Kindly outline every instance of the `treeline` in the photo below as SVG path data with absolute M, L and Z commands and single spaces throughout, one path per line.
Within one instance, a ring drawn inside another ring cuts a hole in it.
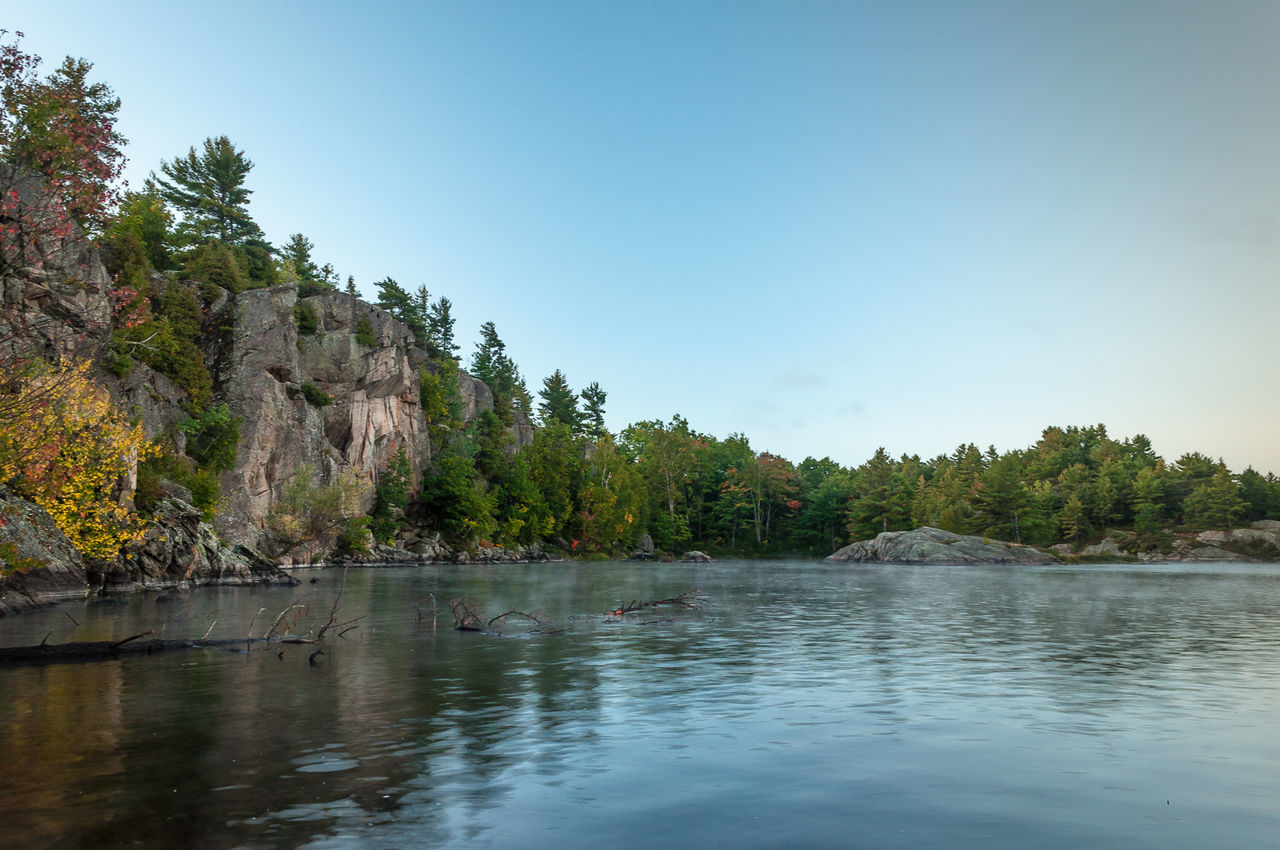
M 894 459 L 882 448 L 855 469 L 810 457 L 797 464 L 767 452 L 756 452 L 743 434 L 721 439 L 694 431 L 683 417 L 635 423 L 614 436 L 581 410 L 558 370 L 539 391 L 541 424 L 531 445 L 508 460 L 501 452 L 482 452 L 486 437 L 500 432 L 479 428 L 450 447 L 449 476 L 427 476 L 421 502 L 441 529 L 455 537 L 521 541 L 539 537 L 560 538 L 579 551 L 617 553 L 633 547 L 638 533 L 650 533 L 658 549 L 674 552 L 692 548 L 727 554 L 828 554 L 848 542 L 924 525 L 1031 545 L 1084 544 L 1114 529 L 1132 529 L 1145 544 L 1158 548 L 1172 532 L 1227 528 L 1255 520 L 1280 518 L 1280 480 L 1249 468 L 1238 474 L 1203 454 L 1189 452 L 1170 465 L 1155 453 L 1145 435 L 1114 441 L 1103 426 L 1047 428 L 1032 447 L 1002 453 L 970 444 L 927 461 L 908 454 Z M 469 510 L 458 516 L 448 510 L 472 493 Z

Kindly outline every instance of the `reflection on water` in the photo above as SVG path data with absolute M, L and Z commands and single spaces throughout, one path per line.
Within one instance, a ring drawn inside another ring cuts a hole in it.
M 627 846 L 1150 846 L 1280 846 L 1280 743 L 1280 567 L 1225 565 L 1176 568 L 891 568 L 781 562 L 728 562 L 711 565 L 571 564 L 352 571 L 342 598 L 342 618 L 361 617 L 359 629 L 322 645 L 296 644 L 179 652 L 107 662 L 0 670 L 0 780 L 13 846 L 368 847 L 574 846 L 621 838 Z M 161 604 L 147 596 L 116 606 L 76 606 L 0 620 L 0 644 L 115 639 L 162 627 L 165 637 L 260 635 L 299 593 L 299 588 L 220 588 Z M 558 620 L 557 631 L 488 635 L 448 630 L 447 600 L 462 595 L 490 611 L 543 609 Z M 703 611 L 652 611 L 621 622 L 598 613 L 633 599 L 665 598 L 694 586 L 712 600 Z M 327 620 L 341 574 L 318 571 L 295 624 L 299 634 Z M 440 629 L 418 613 L 430 593 L 442 601 Z

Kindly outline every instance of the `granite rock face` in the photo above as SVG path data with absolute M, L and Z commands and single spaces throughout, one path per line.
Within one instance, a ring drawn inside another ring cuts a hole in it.
M 409 328 L 388 313 L 343 292 L 330 292 L 303 299 L 303 303 L 318 319 L 316 333 L 300 337 L 294 315 L 298 295 L 292 286 L 242 292 L 223 305 L 224 315 L 209 323 L 231 328 L 210 358 L 215 380 L 215 397 L 242 419 L 236 467 L 222 478 L 223 499 L 215 524 L 224 540 L 258 546 L 264 542 L 268 511 L 294 477 L 308 469 L 316 485 L 331 483 L 342 470 L 355 469 L 373 485 L 392 457 L 404 448 L 417 481 L 433 452 L 420 400 L 421 369 L 428 364 L 426 352 L 417 346 Z M 494 403 L 488 387 L 463 371 L 458 373 L 464 420 L 469 422 Z M 513 431 L 518 446 L 533 439 L 528 419 L 518 414 Z M 333 402 L 318 408 L 304 397 L 303 385 L 310 385 L 330 396 Z M 375 343 L 363 345 L 356 337 L 362 324 Z M 367 509 L 371 508 L 373 487 L 369 488 Z
M 0 485 L 0 616 L 31 609 L 55 602 L 84 597 L 88 592 L 85 567 L 81 554 L 58 528 L 49 514 L 39 506 L 15 495 Z
M 828 556 L 827 560 L 841 562 L 920 564 L 1046 564 L 1060 563 L 1057 559 L 1032 548 L 972 536 L 961 535 L 927 526 L 911 531 L 885 532 L 870 540 L 855 542 Z

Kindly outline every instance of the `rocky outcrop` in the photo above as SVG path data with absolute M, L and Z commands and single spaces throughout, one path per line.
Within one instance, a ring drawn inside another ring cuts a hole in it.
M 62 601 L 83 598 L 94 590 L 118 591 L 182 588 L 207 584 L 250 584 L 294 581 L 266 557 L 248 547 L 224 547 L 208 524 L 202 522 L 200 513 L 189 505 L 170 499 L 159 504 L 155 519 L 148 527 L 142 540 L 125 551 L 117 562 L 86 562 L 44 509 L 0 487 L 0 616 Z
M 704 552 L 693 550 L 684 553 L 681 557 L 682 562 L 697 563 L 710 563 L 715 562 L 713 558 Z
M 1275 561 L 1280 560 L 1280 521 L 1272 520 L 1254 521 L 1249 528 L 1203 531 L 1192 537 L 1184 537 L 1176 542 L 1167 560 L 1196 561 L 1245 561 L 1254 560 Z
M 249 547 L 240 545 L 229 548 L 223 545 L 210 525 L 202 521 L 200 512 L 188 504 L 170 499 L 158 503 L 154 523 L 149 526 L 142 540 L 124 553 L 120 560 L 107 567 L 90 567 L 88 578 L 93 586 L 109 591 L 187 587 L 208 584 L 249 584 L 293 581 L 274 562 Z
M 49 514 L 39 506 L 15 495 L 0 485 L 0 616 L 70 599 L 83 598 L 88 592 L 84 562 L 80 553 L 58 528 Z
M 316 333 L 299 336 L 295 318 L 296 290 L 288 285 L 270 289 L 246 291 L 213 308 L 205 324 L 227 328 L 223 339 L 208 351 L 218 399 L 241 419 L 237 464 L 221 481 L 224 497 L 215 520 L 218 533 L 227 540 L 259 547 L 264 541 L 268 511 L 294 477 L 307 469 L 318 486 L 332 482 L 343 469 L 355 469 L 373 485 L 396 452 L 404 448 L 416 480 L 429 462 L 432 448 L 420 402 L 420 374 L 428 359 L 407 326 L 382 310 L 345 293 L 329 292 L 303 299 L 303 306 L 316 317 Z M 489 387 L 464 372 L 457 373 L 466 423 L 494 405 Z M 517 446 L 532 441 L 532 429 L 524 415 L 518 414 L 512 431 Z M 318 407 L 303 392 L 307 384 L 330 396 L 332 402 Z
M 235 468 L 222 477 L 224 499 L 216 518 L 217 531 L 227 540 L 257 546 L 263 541 L 268 510 L 294 477 L 308 468 L 317 484 L 332 482 L 342 468 L 356 468 L 372 483 L 399 449 L 405 448 L 416 476 L 430 453 L 425 420 L 420 411 L 418 368 L 422 359 L 407 328 L 385 312 L 338 292 L 307 298 L 305 302 L 320 317 L 318 333 L 299 339 L 294 316 L 296 289 L 284 286 L 241 293 L 226 305 L 222 324 L 230 328 L 229 336 L 213 361 L 217 394 L 241 420 L 241 439 Z M 308 383 L 331 396 L 332 404 L 316 407 L 302 392 Z M 364 346 L 356 338 L 356 325 L 364 317 L 377 344 Z
M 1044 564 L 1060 563 L 1057 559 L 1032 548 L 973 536 L 961 535 L 930 527 L 922 527 L 912 531 L 884 532 L 872 539 L 853 543 L 828 556 L 827 560 L 841 562 L 866 562 L 916 564 Z

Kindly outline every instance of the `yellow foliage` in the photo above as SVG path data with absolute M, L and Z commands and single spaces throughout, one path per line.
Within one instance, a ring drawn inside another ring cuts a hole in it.
M 124 543 L 139 538 L 143 529 L 131 506 L 132 492 L 122 491 L 120 480 L 132 472 L 138 462 L 158 451 L 147 440 L 140 425 L 131 424 L 111 402 L 107 393 L 90 378 L 88 361 L 67 361 L 57 367 L 28 367 L 5 387 L 0 405 L 8 415 L 0 419 L 0 479 L 47 510 L 70 541 L 87 557 L 112 558 Z

